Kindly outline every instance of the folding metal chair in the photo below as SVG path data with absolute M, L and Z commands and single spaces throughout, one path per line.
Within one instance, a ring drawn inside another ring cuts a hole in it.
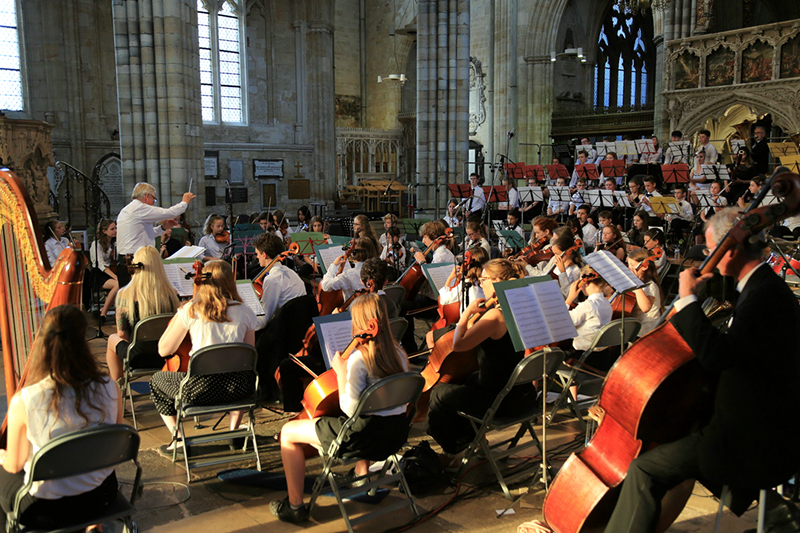
M 394 285 L 386 285 L 383 289 L 388 298 L 390 298 L 396 305 L 399 308 L 405 298 L 406 290 L 402 285 L 392 284 Z
M 131 383 L 144 377 L 148 377 L 161 370 L 161 367 L 155 368 L 131 368 L 131 355 L 144 346 L 157 352 L 157 344 L 174 314 L 159 314 L 142 319 L 135 325 L 130 343 L 123 364 L 123 380 L 122 389 L 125 395 L 123 403 L 123 417 L 125 413 L 125 400 L 130 402 L 131 415 L 134 428 L 138 429 L 135 411 L 134 400 L 131 388 Z
M 173 436 L 173 443 L 177 442 L 179 435 L 183 435 L 183 449 L 184 463 L 187 474 L 187 482 L 191 482 L 190 469 L 255 458 L 260 472 L 261 464 L 256 439 L 254 420 L 254 410 L 257 405 L 258 375 L 256 368 L 257 354 L 255 347 L 242 343 L 227 343 L 207 347 L 196 351 L 190 360 L 187 375 L 182 381 L 175 402 L 177 413 L 177 421 Z M 225 404 L 211 405 L 196 405 L 184 403 L 183 392 L 185 387 L 193 377 L 251 370 L 255 375 L 253 394 L 246 398 Z M 248 412 L 248 428 L 214 432 L 208 434 L 186 437 L 183 426 L 184 420 L 202 416 L 240 410 Z M 227 454 L 201 459 L 190 459 L 190 454 L 194 445 L 231 439 L 245 436 L 244 453 Z M 252 438 L 253 450 L 247 453 L 247 437 Z M 178 449 L 176 445 L 173 454 L 173 463 L 177 458 Z
M 546 422 L 548 426 L 566 401 L 573 414 L 579 421 L 583 429 L 588 431 L 581 412 L 582 408 L 587 408 L 596 401 L 596 397 L 592 397 L 588 402 L 579 403 L 571 396 L 570 389 L 574 382 L 579 381 L 585 386 L 592 382 L 600 384 L 604 381 L 604 376 L 588 373 L 584 365 L 588 356 L 598 348 L 606 348 L 614 346 L 626 346 L 636 337 L 642 325 L 633 318 L 625 318 L 623 323 L 623 319 L 613 320 L 601 328 L 597 333 L 590 346 L 580 356 L 576 364 L 569 366 L 564 366 L 557 371 L 556 375 L 562 389 L 551 410 Z M 582 381 L 580 376 L 586 376 Z
M 342 445 L 353 424 L 363 415 L 407 405 L 413 406 L 407 420 L 409 429 L 413 416 L 414 408 L 424 386 L 424 378 L 417 372 L 406 372 L 389 376 L 367 388 L 362 394 L 354 413 L 343 425 L 338 435 L 326 450 L 318 450 L 323 460 L 323 469 L 315 481 L 308 509 L 310 514 L 326 482 L 331 486 L 349 533 L 353 533 L 353 526 L 365 522 L 406 507 L 410 507 L 415 518 L 419 515 L 408 484 L 404 475 L 396 452 L 389 455 L 380 471 L 349 480 L 346 484 L 353 484 L 363 480 L 367 483 L 342 490 L 331 469 L 335 466 L 357 462 L 361 458 L 343 452 Z M 374 492 L 379 486 L 398 484 L 404 494 L 402 501 L 385 506 L 364 515 L 351 519 L 348 514 L 343 500 L 363 492 Z M 393 473 L 389 474 L 390 466 Z
M 402 317 L 396 317 L 389 320 L 389 325 L 392 333 L 392 337 L 398 342 L 400 342 L 408 326 L 408 320 Z
M 108 424 L 84 429 L 64 434 L 50 441 L 35 453 L 30 465 L 28 480 L 17 492 L 13 501 L 13 509 L 6 514 L 7 531 L 33 533 L 41 530 L 27 527 L 19 521 L 21 517 L 19 510 L 23 498 L 29 494 L 34 482 L 53 480 L 76 476 L 112 467 L 131 460 L 137 468 L 129 501 L 118 491 L 115 501 L 101 513 L 90 517 L 81 517 L 59 528 L 48 531 L 61 533 L 80 531 L 91 525 L 115 520 L 122 520 L 125 533 L 136 531 L 136 525 L 132 519 L 135 501 L 141 493 L 141 467 L 137 459 L 140 441 L 138 432 L 128 425 Z
M 554 374 L 563 361 L 564 353 L 559 349 L 546 348 L 538 351 L 520 360 L 505 386 L 500 392 L 489 409 L 480 417 L 459 410 L 458 414 L 469 420 L 476 435 L 466 450 L 458 476 L 460 476 L 472 456 L 477 454 L 479 450 L 485 455 L 507 499 L 514 500 L 509 490 L 508 486 L 535 475 L 544 465 L 546 470 L 546 458 L 542 447 L 533 427 L 537 418 L 543 414 L 543 405 L 539 402 L 531 402 L 522 413 L 512 416 L 498 416 L 498 411 L 509 392 L 515 387 L 526 385 Z M 500 463 L 513 454 L 517 455 L 534 446 L 542 457 L 541 461 L 521 461 L 515 465 L 502 469 Z M 504 430 L 513 426 L 518 426 L 516 433 L 510 438 L 491 444 L 486 439 L 487 434 Z M 530 436 L 531 441 L 520 444 L 520 440 L 527 432 Z

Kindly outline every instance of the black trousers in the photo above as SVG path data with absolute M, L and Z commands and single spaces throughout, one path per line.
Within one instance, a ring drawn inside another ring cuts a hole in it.
M 641 455 L 632 462 L 622 486 L 620 497 L 605 531 L 609 533 L 644 533 L 654 531 L 661 509 L 661 500 L 668 491 L 686 480 L 700 478 L 699 452 L 700 433 L 694 433 L 672 443 L 661 445 Z
M 408 321 L 408 326 L 401 340 L 401 344 L 407 353 L 417 352 L 417 346 L 415 336 L 415 331 L 414 316 L 407 315 L 408 312 L 414 311 L 436 305 L 437 301 L 418 293 L 413 299 L 402 302 L 400 312 L 400 316 L 404 316 Z M 421 318 L 431 318 L 435 319 L 438 315 L 436 309 L 431 311 L 417 315 Z

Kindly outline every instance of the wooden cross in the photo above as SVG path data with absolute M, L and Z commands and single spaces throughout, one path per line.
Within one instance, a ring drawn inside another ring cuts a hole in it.
M 303 168 L 303 165 L 299 162 L 301 161 L 297 160 L 295 165 L 294 165 L 297 170 L 296 175 L 296 177 L 302 177 L 303 175 L 300 171 L 301 168 Z

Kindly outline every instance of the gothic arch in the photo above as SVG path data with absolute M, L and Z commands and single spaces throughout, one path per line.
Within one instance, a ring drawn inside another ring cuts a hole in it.
M 778 126 L 785 131 L 792 132 L 800 131 L 800 117 L 793 107 L 784 102 L 777 102 L 772 98 L 751 93 L 739 93 L 732 95 L 728 92 L 711 98 L 703 97 L 696 107 L 692 106 L 693 99 L 677 104 L 683 107 L 684 111 L 682 115 L 677 121 L 674 128 L 686 132 L 693 132 L 703 127 L 708 118 L 721 116 L 727 110 L 736 104 L 744 106 L 754 111 L 756 115 L 771 113 L 774 125 Z

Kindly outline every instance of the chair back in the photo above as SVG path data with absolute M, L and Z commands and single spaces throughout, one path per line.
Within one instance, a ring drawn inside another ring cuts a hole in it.
M 491 420 L 507 395 L 514 387 L 527 384 L 540 379 L 546 375 L 553 377 L 566 356 L 563 351 L 557 348 L 546 347 L 531 354 L 520 361 L 515 368 L 508 381 L 484 416 L 484 420 Z M 532 404 L 530 409 L 534 410 L 539 407 Z
M 129 348 L 133 348 L 136 343 L 158 341 L 165 331 L 174 314 L 159 314 L 148 317 L 137 322 L 134 328 L 131 341 Z
M 408 321 L 403 317 L 396 317 L 389 320 L 389 325 L 391 330 L 392 336 L 396 342 L 400 342 L 408 326 Z
M 61 435 L 44 445 L 34 456 L 31 462 L 30 482 L 51 480 L 80 475 L 114 466 L 130 460 L 136 461 L 140 443 L 140 436 L 134 428 L 121 424 L 107 424 L 79 430 Z
M 419 372 L 404 372 L 389 376 L 368 387 L 362 394 L 354 414 L 351 418 L 355 420 L 358 416 L 380 411 L 388 410 L 409 404 L 415 405 L 423 389 L 425 381 Z
M 634 318 L 614 319 L 602 327 L 597 333 L 591 345 L 585 352 L 590 352 L 597 348 L 604 348 L 614 346 L 627 345 L 631 340 L 635 338 L 641 328 L 641 324 Z
M 402 285 L 396 284 L 386 285 L 383 289 L 388 298 L 392 300 L 397 306 L 401 305 L 405 298 L 406 290 Z
M 245 371 L 251 370 L 255 372 L 258 355 L 254 346 L 243 343 L 225 343 L 202 348 L 193 354 L 189 361 L 187 377 L 203 374 L 214 374 Z

